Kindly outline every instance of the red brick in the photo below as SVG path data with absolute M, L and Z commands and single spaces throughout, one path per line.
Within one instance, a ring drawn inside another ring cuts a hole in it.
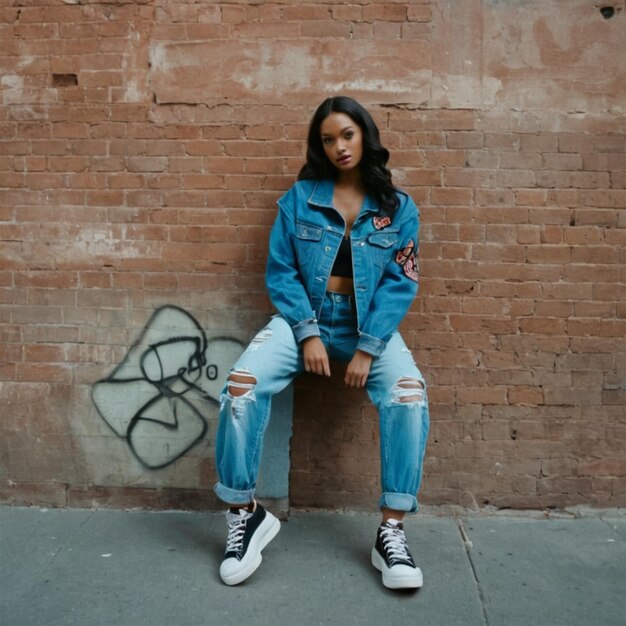
M 60 289 L 74 287 L 78 286 L 78 280 L 76 274 L 72 272 L 60 272 L 56 271 L 46 272 L 31 271 L 15 273 L 15 282 L 16 286 L 43 287 L 52 289 L 53 288 Z
M 30 152 L 31 142 L 25 141 L 15 140 L 17 141 L 3 141 L 1 145 L 4 152 L 7 154 L 17 155 L 22 154 L 27 154 Z
M 48 160 L 48 170 L 54 172 L 84 172 L 88 167 L 89 161 L 87 157 L 77 157 L 66 156 L 62 157 L 50 157 Z
M 543 170 L 537 173 L 537 185 L 540 187 L 556 187 L 565 188 L 569 187 L 582 188 L 608 188 L 610 181 L 608 172 L 572 172 Z
M 543 168 L 550 170 L 582 170 L 582 156 L 578 154 L 567 154 L 557 153 L 555 154 L 543 154 Z
M 557 245 L 542 245 L 538 246 L 527 246 L 525 255 L 528 263 L 555 263 L 564 264 L 569 262 L 572 258 L 572 251 L 569 246 Z
M 620 317 L 616 311 L 616 306 L 614 302 L 576 302 L 574 305 L 574 312 L 577 317 L 600 317 L 607 318 Z M 624 315 L 621 316 L 623 319 Z
M 516 150 L 519 148 L 519 137 L 511 133 L 485 133 L 484 137 L 485 139 L 485 147 L 489 149 L 496 149 L 505 150 L 503 149 Z
M 620 190 L 611 190 L 585 191 L 583 195 L 583 205 L 595 207 L 612 207 L 622 209 L 626 206 L 626 190 Z
M 321 31 L 314 27 L 315 22 L 305 22 L 301 25 L 293 22 L 266 22 L 262 23 L 246 22 L 247 23 L 238 24 L 233 27 L 233 34 L 234 38 L 273 38 L 271 39 L 298 37 L 301 27 L 304 31 L 306 26 L 312 26 L 311 31 L 306 36 L 315 37 L 320 36 Z
M 569 301 L 565 301 L 551 300 L 552 301 L 537 302 L 535 308 L 536 315 L 543 317 L 563 317 L 567 318 L 571 316 L 573 312 L 573 303 Z
M 25 178 L 24 174 L 14 173 L 0 173 L 0 185 L 5 187 L 22 188 L 25 183 Z
M 352 31 L 351 25 L 346 22 L 329 21 L 319 21 L 303 22 L 300 26 L 300 33 L 302 37 L 321 38 L 349 38 Z M 297 27 L 292 24 L 283 24 L 280 28 L 277 26 L 272 29 L 276 32 L 269 36 L 282 37 L 288 37 L 297 34 Z M 261 36 L 267 36 L 267 25 L 259 25 L 258 31 Z M 385 37 L 385 34 L 378 32 L 377 37 Z M 376 34 L 376 25 L 374 25 L 374 31 Z M 399 38 L 399 27 L 397 35 Z
M 61 174 L 38 173 L 30 173 L 26 175 L 26 180 L 25 185 L 32 189 L 51 189 L 64 187 L 64 178 Z
M 86 140 L 82 141 L 76 141 L 71 143 L 71 152 L 76 155 L 99 156 L 105 155 L 107 151 L 107 142 L 100 140 Z
M 178 288 L 178 278 L 176 274 L 146 272 L 144 276 L 143 284 L 145 289 L 174 289 Z
M 159 172 L 163 171 L 167 168 L 168 160 L 166 157 L 130 157 L 127 159 L 129 171 L 146 172 Z
M 441 184 L 441 171 L 438 169 L 420 169 L 418 170 L 411 170 L 407 172 L 405 179 L 406 184 L 420 186 L 425 185 L 429 186 Z
M 48 123 L 36 122 L 27 122 L 18 124 L 18 135 L 26 139 L 49 139 L 52 135 L 52 125 Z
M 559 136 L 559 152 L 578 153 L 582 154 L 591 152 L 592 146 L 592 136 L 585 134 L 563 134 Z
M 173 174 L 180 172 L 202 172 L 204 168 L 202 157 L 168 157 L 168 171 Z
M 42 154 L 46 156 L 49 156 L 57 154 L 68 154 L 69 143 L 66 141 L 54 140 L 52 141 L 35 141 L 31 144 L 32 148 L 31 149 L 33 154 Z
M 539 170 L 542 166 L 542 155 L 538 153 L 521 153 L 503 152 L 500 156 L 500 166 L 502 169 L 527 170 Z M 527 186 L 520 183 L 515 186 Z
M 32 381 L 69 383 L 71 380 L 71 370 L 65 365 L 29 363 L 18 363 L 16 366 L 16 380 L 21 381 Z
M 626 320 L 618 320 L 572 319 L 567 321 L 567 333 L 573 336 L 612 337 L 624 337 L 626 334 Z
M 118 289 L 130 289 L 141 288 L 143 285 L 143 279 L 142 275 L 131 273 L 116 272 L 112 274 L 112 280 L 111 287 Z
M 183 24 L 154 24 L 152 28 L 152 35 L 156 40 L 163 39 L 168 41 L 185 40 L 187 39 L 187 27 Z M 225 11 L 222 8 L 222 13 Z
M 359 6 L 343 4 L 340 4 L 332 7 L 332 17 L 336 20 L 343 20 L 357 22 L 361 20 L 362 14 L 362 8 Z
M 80 286 L 86 288 L 110 288 L 112 285 L 111 273 L 107 272 L 92 272 L 86 271 L 84 272 L 80 272 Z
M 544 133 L 540 134 L 523 134 L 519 135 L 520 145 L 520 150 L 524 152 L 539 152 L 543 153 L 550 152 L 556 152 L 558 144 L 558 139 L 557 135 L 548 133 Z
M 624 167 L 623 163 L 626 155 L 622 153 L 606 153 L 604 154 L 588 154 L 582 155 L 582 161 L 583 165 L 582 169 L 590 171 L 604 171 L 615 170 L 623 174 Z
M 572 248 L 572 262 L 576 263 L 599 264 L 609 264 L 619 262 L 619 258 L 618 254 L 619 250 L 617 247 L 605 246 L 592 246 L 576 246 Z
M 472 244 L 472 259 L 474 260 L 491 262 L 495 261 L 508 262 L 521 262 L 524 256 L 524 252 L 518 245 L 487 244 L 483 245 L 479 244 Z
M 373 36 L 377 39 L 400 39 L 401 37 L 408 38 L 405 34 L 405 28 L 408 24 L 396 22 L 373 22 L 372 27 Z M 352 30 L 350 27 L 350 33 Z
M 554 335 L 563 334 L 565 328 L 565 324 L 564 320 L 552 318 L 546 318 L 534 317 L 532 318 L 520 320 L 519 324 L 520 332 L 534 334 L 545 334 Z
M 553 208 L 542 208 L 538 209 L 532 208 L 528 210 L 529 222 L 533 224 L 543 225 L 548 224 L 569 225 L 572 218 L 572 212 L 568 209 L 555 207 Z
M 465 388 L 457 389 L 457 398 L 459 402 L 471 404 L 502 404 L 506 403 L 506 397 L 507 393 L 505 387 L 497 388 L 472 388 L 469 387 Z
M 407 8 L 407 19 L 410 21 L 420 22 L 424 22 L 431 21 L 432 17 L 432 7 L 428 4 L 410 4 Z
M 607 152 L 626 153 L 626 140 L 623 134 L 616 134 L 614 135 L 596 135 L 593 139 L 593 146 L 594 152 L 601 152 L 599 153 Z
M 44 362 L 53 363 L 65 361 L 65 353 L 63 347 L 58 345 L 47 345 L 40 344 L 36 345 L 24 345 L 24 361 L 31 362 Z
M 566 228 L 564 229 L 565 239 L 566 242 L 572 244 L 598 244 L 604 242 L 604 232 L 601 228 L 593 226 L 576 226 L 578 227 Z
M 562 283 L 546 285 L 544 286 L 545 297 L 549 298 L 564 299 L 589 299 L 593 297 L 594 287 L 592 284 L 584 282 L 580 284 L 569 282 L 564 282 Z M 564 276 L 565 280 L 571 280 L 571 278 Z M 577 280 L 585 280 L 584 278 L 578 277 Z
M 117 174 L 106 175 L 106 185 L 108 188 L 119 189 L 139 188 L 145 186 L 145 177 L 140 174 L 134 174 L 121 173 Z

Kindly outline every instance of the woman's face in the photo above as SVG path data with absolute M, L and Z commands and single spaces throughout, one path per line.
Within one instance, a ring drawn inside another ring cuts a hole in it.
M 324 119 L 320 127 L 321 139 L 325 154 L 331 163 L 341 172 L 347 172 L 359 166 L 363 154 L 363 132 L 357 123 L 353 121 L 351 117 L 343 113 L 333 112 Z

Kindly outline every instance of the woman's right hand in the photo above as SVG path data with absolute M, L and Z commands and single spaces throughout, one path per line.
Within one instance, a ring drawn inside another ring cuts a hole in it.
M 324 375 L 328 377 L 331 375 L 328 355 L 325 347 L 319 336 L 314 336 L 308 338 L 303 341 L 303 355 L 305 371 L 310 373 L 314 373 L 320 375 Z

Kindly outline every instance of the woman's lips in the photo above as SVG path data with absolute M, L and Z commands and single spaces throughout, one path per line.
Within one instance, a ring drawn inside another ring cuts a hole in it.
M 336 160 L 341 164 L 346 164 L 350 159 L 351 158 L 350 155 L 347 155 L 343 156 Z

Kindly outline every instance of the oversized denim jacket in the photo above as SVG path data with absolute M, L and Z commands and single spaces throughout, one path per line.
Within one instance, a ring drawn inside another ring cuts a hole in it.
M 320 335 L 317 319 L 321 311 L 328 281 L 345 229 L 343 217 L 332 205 L 334 183 L 330 180 L 305 180 L 296 182 L 278 201 L 279 211 L 271 232 L 266 275 L 266 284 L 272 303 L 291 326 L 297 341 L 301 342 L 308 337 Z M 403 192 L 398 192 L 399 208 L 391 218 L 381 213 L 373 198 L 367 195 L 355 221 L 351 233 L 352 263 L 359 338 L 357 349 L 379 357 L 408 310 L 418 290 L 418 272 L 417 259 L 419 212 L 411 198 Z

